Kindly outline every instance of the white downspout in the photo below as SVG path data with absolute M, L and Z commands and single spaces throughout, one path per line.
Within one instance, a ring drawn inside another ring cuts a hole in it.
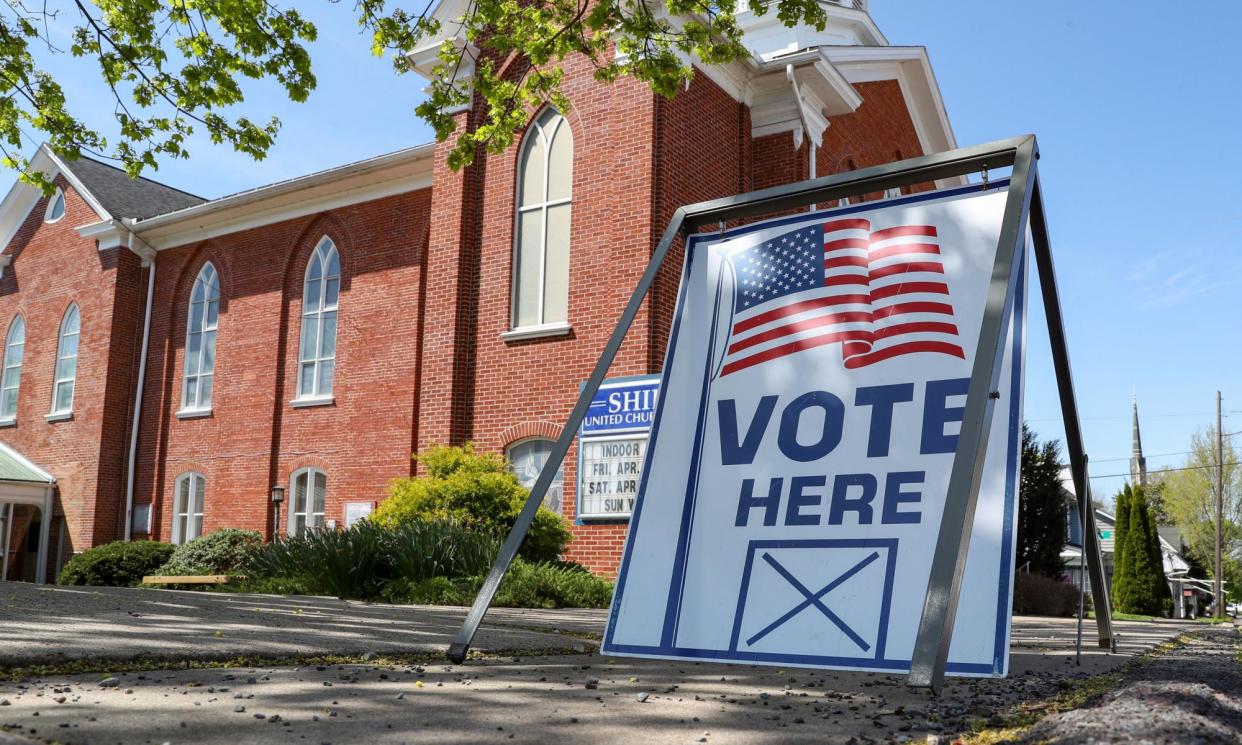
M 143 264 L 149 267 L 141 347 L 127 465 L 126 503 L 125 514 L 124 540 L 128 542 L 132 536 L 136 453 L 137 449 L 150 332 L 156 271 L 156 256 L 154 251 L 144 246 L 145 252 L 135 247 L 136 238 L 132 232 L 127 232 L 128 248 L 143 257 Z

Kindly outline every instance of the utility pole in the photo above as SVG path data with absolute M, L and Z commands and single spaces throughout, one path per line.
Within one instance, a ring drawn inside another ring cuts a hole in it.
M 1222 538 L 1224 481 L 1223 470 L 1223 441 L 1221 393 L 1217 390 L 1216 399 L 1217 457 L 1217 480 L 1215 534 L 1215 614 L 1216 618 L 1224 618 L 1224 604 L 1222 569 Z

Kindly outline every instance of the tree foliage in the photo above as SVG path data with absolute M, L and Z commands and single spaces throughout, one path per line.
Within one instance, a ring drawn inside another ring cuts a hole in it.
M 1016 552 L 1018 567 L 1029 564 L 1029 572 L 1055 578 L 1062 572 L 1063 563 L 1060 555 L 1066 540 L 1067 511 L 1066 494 L 1060 480 L 1060 460 L 1059 443 L 1055 440 L 1040 442 L 1034 432 L 1024 423 L 1022 433 L 1022 458 L 1019 491 L 1019 515 Z
M 1119 612 L 1154 615 L 1163 615 L 1171 611 L 1171 596 L 1163 570 L 1163 562 L 1155 520 L 1149 508 L 1148 499 L 1142 487 L 1131 487 L 1128 483 L 1117 496 L 1116 527 L 1114 534 L 1114 571 L 1112 583 L 1113 609 Z
M 55 151 L 74 159 L 85 151 L 118 161 L 134 177 L 163 157 L 186 158 L 188 137 L 200 127 L 214 141 L 261 160 L 269 152 L 281 125 L 275 116 L 255 120 L 234 111 L 259 82 L 275 83 L 291 101 L 304 102 L 317 85 L 308 45 L 316 39 L 317 27 L 294 7 L 283 7 L 274 0 L 77 0 L 28 5 L 18 0 L 5 0 L 0 9 L 0 79 L 9 93 L 0 100 L 0 152 L 6 165 L 50 192 L 51 185 L 20 153 L 33 140 L 46 138 Z M 564 112 L 570 106 L 561 89 L 564 59 L 581 54 L 593 65 L 595 79 L 608 84 L 628 75 L 663 95 L 672 97 L 692 74 L 691 63 L 719 64 L 746 58 L 738 12 L 773 13 L 786 25 L 826 26 L 826 12 L 816 0 L 673 0 L 661 4 L 630 0 L 472 0 L 448 30 L 431 15 L 439 0 L 416 0 L 412 11 L 387 0 L 354 0 L 353 19 L 369 37 L 372 54 L 391 57 L 397 72 L 407 72 L 406 54 L 439 37 L 456 37 L 467 43 L 443 42 L 428 99 L 416 108 L 442 141 L 458 132 L 449 161 L 455 169 L 469 163 L 481 146 L 497 153 L 510 145 L 531 109 L 548 101 Z M 66 53 L 90 63 L 115 100 L 116 137 L 110 142 L 67 95 L 64 88 L 48 70 L 51 57 Z M 454 112 L 474 96 L 482 103 L 482 115 L 460 132 Z M 459 78 L 473 64 L 473 92 Z
M 530 493 L 507 468 L 502 458 L 494 454 L 475 452 L 471 443 L 457 447 L 433 445 L 415 457 L 426 469 L 426 476 L 396 479 L 392 482 L 389 499 L 379 505 L 371 519 L 381 526 L 394 528 L 406 523 L 430 520 L 447 520 L 471 530 L 503 540 L 515 522 Z M 541 505 L 522 545 L 521 555 L 532 561 L 556 561 L 572 537 L 563 517 Z
M 1215 427 L 1209 427 L 1192 434 L 1190 453 L 1180 468 L 1153 473 L 1153 480 L 1159 487 L 1164 509 L 1179 528 L 1191 555 L 1205 566 L 1210 577 L 1215 577 L 1215 553 L 1217 437 Z M 1239 460 L 1239 453 L 1226 438 L 1223 450 L 1224 476 L 1222 536 L 1224 549 L 1223 564 L 1224 579 L 1231 586 L 1242 580 L 1242 563 L 1236 549 L 1242 540 L 1242 467 L 1235 465 Z

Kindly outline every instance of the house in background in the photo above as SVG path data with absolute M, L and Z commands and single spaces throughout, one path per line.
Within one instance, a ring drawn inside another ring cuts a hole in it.
M 1190 566 L 1180 552 L 1181 542 L 1175 527 L 1160 527 L 1159 532 L 1163 570 L 1173 600 L 1172 618 L 1183 618 L 1201 614 L 1200 608 L 1204 607 L 1213 594 L 1210 581 L 1188 577 Z M 1067 542 L 1061 554 L 1064 564 L 1067 580 L 1077 586 L 1083 577 L 1083 539 L 1076 494 L 1070 469 L 1066 468 L 1060 473 L 1067 504 Z M 1110 589 L 1114 570 L 1116 520 L 1113 514 L 1095 507 L 1095 520 L 1098 532 L 1106 580 Z M 1147 484 L 1146 462 L 1142 450 L 1137 405 L 1133 403 L 1132 449 L 1130 482 L 1143 487 Z M 1088 572 L 1085 586 L 1090 593 L 1090 576 Z

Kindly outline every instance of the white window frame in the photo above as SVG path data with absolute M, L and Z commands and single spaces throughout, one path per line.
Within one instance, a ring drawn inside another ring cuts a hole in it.
M 205 476 L 197 472 L 186 472 L 177 477 L 174 488 L 174 500 L 172 516 L 171 542 L 176 546 L 203 535 L 202 527 L 205 510 Z M 183 500 L 183 486 L 187 487 Z
M 55 192 L 47 204 L 44 215 L 44 222 L 50 224 L 60 221 L 65 215 L 67 211 L 67 204 L 65 195 L 62 189 L 57 188 Z M 60 214 L 53 217 L 54 208 L 59 204 L 60 206 Z
M 290 479 L 288 495 L 288 513 L 286 517 L 286 535 L 291 536 L 301 535 L 296 530 L 295 523 L 299 514 L 305 518 L 304 530 L 325 527 L 325 518 L 328 495 L 328 480 L 326 471 L 316 467 L 304 467 L 293 472 Z M 324 479 L 324 501 L 321 511 L 314 511 L 314 480 L 316 475 L 322 475 Z M 297 511 L 297 483 L 300 478 L 306 478 L 306 495 L 305 510 Z
M 6 335 L 3 356 L 0 361 L 4 371 L 0 375 L 0 425 L 15 422 L 19 397 L 21 372 L 24 354 L 25 324 L 23 316 L 19 313 L 14 316 Z M 8 391 L 13 391 L 13 412 L 4 412 L 4 402 Z M 16 346 L 16 360 L 11 359 L 10 351 Z M 20 334 L 20 340 L 15 340 L 15 334 Z
M 307 262 L 303 284 L 301 322 L 299 326 L 299 347 L 296 396 L 292 402 L 294 406 L 314 405 L 331 403 L 334 399 L 335 372 L 341 277 L 341 261 L 340 252 L 329 237 L 323 236 Z M 332 354 L 324 355 L 322 351 L 327 335 L 324 330 L 324 319 L 330 315 L 334 323 L 332 334 Z M 313 349 L 308 349 L 305 343 L 304 329 L 309 319 L 313 319 L 317 325 Z M 325 391 L 321 391 L 321 378 L 326 363 L 331 363 L 333 368 L 332 380 Z M 329 308 L 326 301 L 328 285 L 332 279 L 337 283 L 336 301 Z M 309 286 L 310 271 L 318 263 L 320 267 L 320 275 L 314 288 Z M 312 292 L 317 294 L 315 309 L 308 310 L 307 296 Z M 336 259 L 337 271 L 335 275 L 326 274 L 333 255 Z M 311 377 L 310 393 L 302 393 L 308 369 Z
M 511 330 L 502 335 L 508 341 L 541 336 L 566 335 L 571 329 L 568 319 L 548 322 L 545 317 L 545 307 L 547 298 L 546 269 L 548 246 L 548 211 L 551 207 L 570 205 L 570 224 L 572 224 L 573 180 L 573 132 L 564 116 L 551 108 L 542 110 L 532 121 L 517 159 L 517 179 L 515 183 L 514 239 L 511 278 Z M 521 255 L 521 216 L 533 212 L 540 212 L 539 269 L 537 315 L 535 323 L 522 324 L 519 318 Z M 549 178 L 552 141 L 559 135 L 562 126 L 571 140 L 569 170 L 569 194 L 561 198 L 549 200 Z M 543 181 L 538 201 L 523 205 L 524 163 L 529 149 L 537 145 L 542 148 Z M 554 115 L 549 121 L 550 133 L 540 122 L 549 111 Z M 566 243 L 571 244 L 571 236 L 566 236 Z
M 210 261 L 203 265 L 193 284 L 187 306 L 187 324 L 184 350 L 183 385 L 180 415 L 209 413 L 212 408 L 212 394 L 203 395 L 203 380 L 210 380 L 214 392 L 214 368 L 220 297 L 220 286 L 219 273 Z M 194 360 L 195 372 L 191 373 L 191 339 L 197 334 L 200 338 L 198 353 Z M 203 306 L 196 329 L 194 309 L 196 302 Z M 208 357 L 208 347 L 210 347 L 210 370 L 205 363 Z M 195 300 L 200 288 L 204 294 L 201 300 Z
M 555 440 L 546 437 L 534 436 L 515 441 L 506 446 L 504 453 L 506 464 L 510 472 L 522 482 L 522 477 L 517 473 L 512 456 L 514 449 L 536 442 L 547 443 L 550 449 L 555 446 Z M 564 464 L 561 463 L 550 487 L 549 491 L 553 491 L 551 487 L 559 487 L 559 498 L 555 505 L 548 503 L 548 495 L 545 494 L 544 505 L 558 514 L 564 514 L 565 504 Z M 523 483 L 528 489 L 533 488 L 533 480 L 529 486 Z
M 72 413 L 76 391 L 76 378 L 81 338 L 81 313 L 76 303 L 71 303 L 65 311 L 59 328 L 57 352 L 52 390 L 51 410 L 47 418 L 53 420 L 69 417 Z M 59 393 L 63 386 L 68 386 L 70 391 L 68 405 L 58 408 Z M 74 354 L 66 354 L 65 349 L 66 339 L 77 336 Z M 65 369 L 69 360 L 73 360 L 73 373 L 66 374 Z M 70 319 L 75 319 L 77 328 L 72 331 L 67 331 Z

